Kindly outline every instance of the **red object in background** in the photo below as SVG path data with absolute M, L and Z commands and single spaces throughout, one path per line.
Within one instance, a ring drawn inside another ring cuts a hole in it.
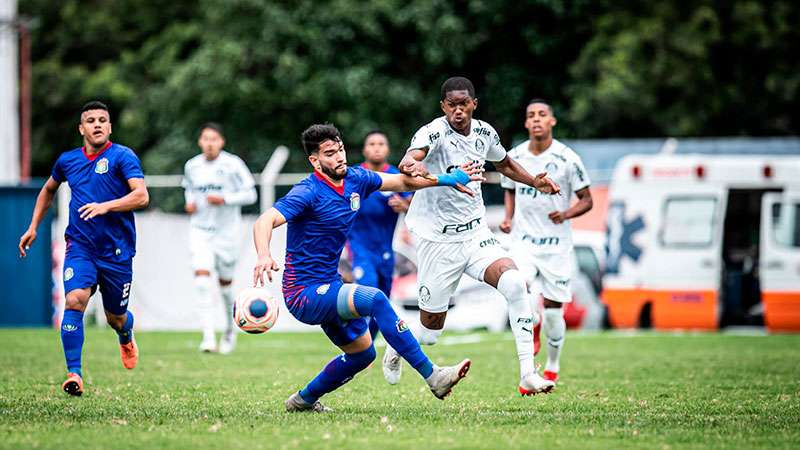
M 704 166 L 697 166 L 695 169 L 696 176 L 701 179 L 704 178 L 705 174 L 705 170 Z
M 584 317 L 587 311 L 585 307 L 578 304 L 573 297 L 573 302 L 567 303 L 564 307 L 564 316 L 566 324 L 568 328 L 580 328 Z
M 771 178 L 773 175 L 773 170 L 771 166 L 769 165 L 765 165 L 763 168 L 763 176 L 766 178 Z

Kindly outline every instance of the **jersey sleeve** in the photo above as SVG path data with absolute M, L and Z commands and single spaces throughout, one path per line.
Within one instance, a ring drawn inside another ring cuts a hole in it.
M 63 158 L 60 156 L 56 161 L 52 169 L 51 173 L 51 177 L 57 182 L 62 183 L 66 181 L 66 177 L 64 173 L 63 162 Z
M 443 132 L 430 125 L 426 125 L 419 129 L 412 138 L 411 142 L 407 150 L 408 151 L 415 149 L 420 149 L 427 148 L 429 152 L 434 151 L 443 136 Z
M 379 190 L 382 185 L 382 179 L 377 173 L 367 169 L 363 169 L 364 174 L 363 175 L 362 185 L 363 187 L 363 196 L 365 197 L 378 190 Z
M 187 204 L 195 202 L 195 198 L 193 185 L 191 175 L 191 171 L 188 161 L 184 166 L 184 176 L 181 182 L 181 185 L 184 190 L 185 202 Z
M 504 175 L 500 174 L 500 184 L 503 189 L 514 190 L 515 186 L 514 181 Z
M 254 203 L 257 199 L 257 193 L 255 187 L 255 181 L 250 171 L 245 164 L 240 158 L 236 158 L 236 162 L 234 172 L 232 173 L 234 190 L 233 192 L 224 193 L 224 199 L 226 204 L 243 206 Z
M 130 149 L 129 151 L 124 152 L 120 162 L 121 173 L 125 179 L 138 178 L 144 178 L 144 176 L 139 158 Z
M 506 158 L 508 154 L 507 150 L 503 146 L 500 140 L 499 134 L 493 128 L 489 137 L 490 141 L 489 146 L 486 157 L 486 160 L 493 162 L 497 162 L 501 161 Z
M 306 184 L 297 184 L 283 197 L 272 206 L 276 209 L 283 215 L 287 222 L 291 221 L 301 216 L 309 209 L 313 202 L 314 193 L 310 187 Z
M 569 179 L 572 191 L 576 192 L 589 186 L 591 183 L 582 161 L 576 154 L 573 154 L 573 158 L 569 165 L 570 169 L 570 177 Z

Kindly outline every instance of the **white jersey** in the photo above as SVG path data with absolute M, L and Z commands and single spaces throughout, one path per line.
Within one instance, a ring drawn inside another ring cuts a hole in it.
M 470 240 L 481 229 L 486 228 L 485 216 L 485 208 L 482 197 L 480 182 L 472 181 L 467 186 L 476 193 L 474 198 L 464 194 L 451 187 L 436 187 L 420 190 L 415 193 L 406 217 L 406 224 L 410 230 L 426 240 L 440 242 L 458 242 Z M 443 174 L 455 167 L 470 161 L 476 161 L 483 165 L 486 160 L 497 162 L 504 159 L 507 153 L 493 127 L 487 123 L 476 119 L 472 119 L 468 137 L 456 132 L 442 115 L 418 130 L 412 140 L 408 150 L 427 148 L 427 155 L 422 161 L 432 174 Z
M 190 224 L 194 228 L 213 233 L 222 237 L 236 239 L 239 232 L 239 227 L 241 220 L 241 206 L 254 203 L 257 198 L 254 179 L 245 164 L 238 156 L 222 151 L 217 158 L 211 161 L 207 160 L 204 155 L 200 154 L 187 161 L 185 165 L 182 185 L 185 190 L 185 198 L 187 203 L 194 203 L 198 209 L 191 215 Z M 208 194 L 221 195 L 226 202 L 222 205 L 213 205 L 208 203 L 206 198 Z
M 528 149 L 530 141 L 526 141 L 513 148 L 509 153 L 525 170 L 534 175 L 544 172 L 561 187 L 562 195 L 545 195 L 535 189 L 501 175 L 501 187 L 515 190 L 515 208 L 511 234 L 513 241 L 526 241 L 537 254 L 549 254 L 567 252 L 572 249 L 572 238 L 570 225 L 568 220 L 558 224 L 553 223 L 547 215 L 554 211 L 564 211 L 570 207 L 572 193 L 588 187 L 590 181 L 580 157 L 571 149 L 554 138 L 549 148 L 537 156 Z

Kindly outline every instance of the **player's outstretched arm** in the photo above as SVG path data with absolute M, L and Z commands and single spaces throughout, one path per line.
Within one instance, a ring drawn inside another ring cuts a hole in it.
M 412 149 L 407 151 L 398 166 L 399 171 L 403 174 L 414 177 L 430 177 L 430 173 L 421 161 L 424 159 L 428 151 L 428 147 Z
M 272 258 L 270 251 L 270 244 L 273 230 L 287 222 L 282 213 L 273 207 L 261 215 L 254 224 L 253 235 L 255 248 L 257 253 L 257 263 L 254 270 L 253 286 L 265 285 L 264 276 L 266 272 L 267 279 L 272 282 L 272 272 L 280 270 L 277 264 Z
M 20 257 L 26 257 L 26 252 L 37 238 L 37 230 L 38 226 L 51 205 L 55 195 L 61 183 L 50 177 L 48 179 L 38 194 L 29 227 L 21 237 L 18 247 Z
M 581 216 L 593 208 L 593 202 L 589 188 L 587 187 L 574 192 L 579 200 L 572 206 L 564 211 L 554 211 L 548 214 L 548 216 L 552 222 L 559 224 L 566 220 Z
M 105 202 L 85 204 L 79 208 L 80 217 L 85 220 L 89 220 L 97 216 L 105 214 L 109 212 L 124 212 L 136 210 L 146 207 L 149 203 L 149 195 L 143 178 L 130 178 L 127 180 L 130 192 L 123 197 Z
M 523 183 L 532 187 L 543 193 L 550 194 L 556 194 L 560 192 L 560 187 L 552 180 L 548 178 L 544 172 L 537 175 L 535 177 L 530 174 L 512 158 L 506 156 L 503 160 L 493 163 L 498 172 L 515 181 Z
M 479 165 L 471 162 L 460 165 L 460 167 L 447 174 L 420 176 L 411 176 L 404 174 L 394 174 L 378 173 L 382 180 L 381 191 L 405 192 L 414 191 L 425 188 L 437 186 L 450 186 L 468 195 L 474 195 L 474 192 L 465 186 L 471 181 L 485 181 L 483 174 L 483 168 Z

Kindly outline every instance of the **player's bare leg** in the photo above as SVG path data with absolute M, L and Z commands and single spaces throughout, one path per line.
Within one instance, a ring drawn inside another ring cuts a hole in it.
M 509 320 L 516 345 L 520 367 L 520 381 L 518 390 L 523 395 L 531 395 L 542 392 L 547 393 L 554 387 L 553 382 L 543 379 L 535 370 L 533 354 L 533 339 L 532 328 L 538 323 L 538 316 L 534 315 L 527 291 L 526 282 L 511 258 L 500 258 L 488 266 L 484 273 L 484 281 L 497 289 L 507 299 Z
M 122 363 L 125 368 L 130 370 L 136 367 L 138 362 L 139 350 L 132 332 L 133 323 L 132 316 L 129 312 L 121 315 L 114 314 L 106 310 L 105 313 L 108 324 L 117 332 L 120 337 L 120 355 Z
M 431 345 L 435 344 L 442 333 L 446 318 L 447 312 L 435 313 L 420 310 L 420 326 L 418 330 L 414 330 L 415 337 L 421 345 Z M 382 362 L 384 377 L 389 384 L 393 385 L 399 383 L 402 373 L 402 358 L 388 343 Z
M 215 352 L 217 348 L 213 324 L 214 322 L 212 290 L 212 282 L 210 270 L 195 270 L 195 283 L 198 308 L 203 336 L 199 349 L 203 352 Z
M 62 345 L 64 350 L 68 373 L 67 378 L 62 385 L 62 389 L 67 393 L 74 396 L 80 396 L 83 392 L 81 356 L 84 339 L 83 328 L 83 315 L 87 306 L 92 292 L 90 288 L 74 289 L 66 294 L 65 308 L 61 326 L 61 335 Z
M 562 303 L 546 299 L 544 301 L 544 314 L 543 327 L 547 336 L 547 363 L 543 375 L 545 379 L 553 381 L 555 383 L 558 379 L 558 373 L 560 369 L 560 356 L 565 337 L 566 325 L 563 315 Z
M 220 339 L 219 346 L 219 352 L 222 354 L 229 354 L 235 349 L 237 336 L 234 328 L 232 318 L 234 297 L 233 299 L 232 280 L 220 278 L 219 283 L 225 309 L 226 317 L 226 327 Z

